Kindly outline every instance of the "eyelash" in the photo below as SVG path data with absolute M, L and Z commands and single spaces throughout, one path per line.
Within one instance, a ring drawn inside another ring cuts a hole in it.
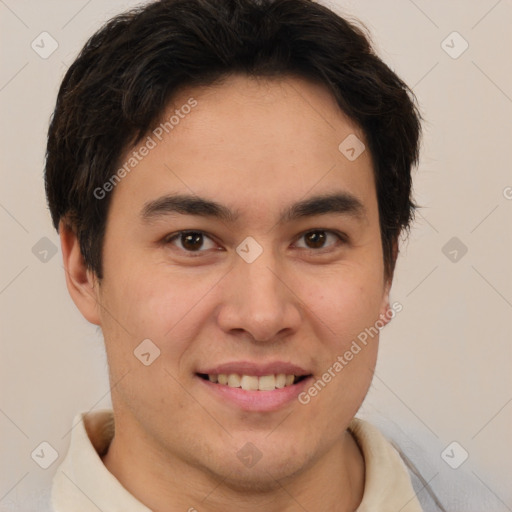
M 334 235 L 338 240 L 337 242 L 326 246 L 315 249 L 314 248 L 302 247 L 299 249 L 317 253 L 325 252 L 326 249 L 348 243 L 348 237 L 343 233 L 334 230 L 317 228 L 315 229 L 311 229 L 301 233 L 297 238 L 296 241 L 311 233 L 324 233 L 327 235 Z M 164 238 L 163 243 L 166 245 L 172 244 L 175 240 L 179 240 L 181 236 L 189 234 L 199 234 L 215 243 L 215 240 L 205 232 L 200 230 L 182 230 L 169 235 Z M 180 248 L 178 249 L 185 253 L 190 257 L 196 257 L 204 253 L 208 250 L 200 249 L 196 251 L 191 251 Z

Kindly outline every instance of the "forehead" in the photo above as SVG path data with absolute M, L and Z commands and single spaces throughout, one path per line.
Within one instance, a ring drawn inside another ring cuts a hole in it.
M 232 76 L 216 86 L 187 88 L 175 96 L 157 124 L 137 146 L 128 150 L 123 157 L 122 164 L 133 159 L 133 152 L 144 146 L 151 147 L 116 188 L 113 201 L 118 202 L 117 196 L 145 202 L 165 193 L 188 192 L 236 206 L 236 210 L 252 207 L 256 210 L 266 210 L 270 204 L 281 205 L 312 193 L 319 194 L 331 192 L 334 186 L 367 200 L 375 195 L 372 165 L 369 151 L 364 151 L 355 159 L 347 158 L 344 141 L 359 144 L 355 149 L 359 152 L 365 145 L 363 131 L 341 112 L 334 98 L 324 86 L 294 77 L 271 79 Z M 130 189 L 130 194 L 123 195 L 123 189 Z

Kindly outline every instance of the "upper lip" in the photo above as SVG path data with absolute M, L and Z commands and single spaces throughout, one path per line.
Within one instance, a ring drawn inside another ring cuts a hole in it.
M 196 373 L 209 375 L 230 374 L 248 375 L 255 376 L 262 376 L 276 374 L 283 374 L 299 376 L 311 375 L 305 369 L 297 365 L 290 363 L 281 361 L 277 361 L 265 363 L 259 363 L 247 361 L 234 361 L 220 364 L 213 367 L 209 367 L 200 370 Z

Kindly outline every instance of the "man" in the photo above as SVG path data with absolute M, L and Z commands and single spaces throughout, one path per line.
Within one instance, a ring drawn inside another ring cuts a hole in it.
M 378 348 L 378 333 L 401 306 L 388 300 L 400 235 L 412 219 L 411 169 L 418 159 L 419 115 L 406 86 L 373 52 L 362 31 L 314 1 L 303 0 L 163 0 L 116 17 L 91 38 L 63 80 L 49 132 L 46 171 L 46 190 L 54 224 L 60 233 L 68 292 L 85 318 L 103 329 L 114 409 L 82 415 L 73 432 L 69 453 L 55 476 L 52 497 L 55 511 L 226 511 L 421 511 L 401 456 L 373 426 L 354 418 L 370 386 Z

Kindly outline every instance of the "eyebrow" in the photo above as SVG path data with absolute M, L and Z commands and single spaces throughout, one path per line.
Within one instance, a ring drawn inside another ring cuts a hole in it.
M 193 195 L 183 194 L 171 194 L 146 202 L 141 212 L 141 219 L 147 223 L 174 214 L 192 215 L 215 218 L 224 221 L 234 223 L 240 216 L 239 211 L 232 211 L 227 207 L 214 201 Z M 280 214 L 279 223 L 289 222 L 306 217 L 330 214 L 341 214 L 360 219 L 366 217 L 366 209 L 361 201 L 355 196 L 347 192 L 339 192 L 315 196 L 299 201 L 284 209 Z

